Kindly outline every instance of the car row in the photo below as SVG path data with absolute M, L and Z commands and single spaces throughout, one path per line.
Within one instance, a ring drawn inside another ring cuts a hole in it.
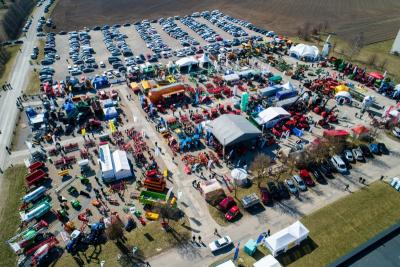
M 135 25 L 135 29 L 139 34 L 141 38 L 145 41 L 147 48 L 149 48 L 154 53 L 160 53 L 163 51 L 167 52 L 172 50 L 171 49 L 162 39 L 160 35 L 153 26 L 151 26 L 150 22 L 146 20 L 145 20 L 140 23 Z
M 175 23 L 173 18 L 171 17 L 166 19 L 162 18 L 158 20 L 164 31 L 172 37 L 178 40 L 182 46 L 199 45 L 199 42 L 196 40 L 180 27 Z
M 222 37 L 219 36 L 215 31 L 205 24 L 197 21 L 191 17 L 190 16 L 186 16 L 180 20 L 182 23 L 194 31 L 199 35 L 206 41 L 210 43 L 212 43 L 218 41 L 222 41 Z
M 49 66 L 43 66 L 39 72 L 39 78 L 41 83 L 47 82 L 52 83 L 52 78 L 55 72 L 54 68 L 53 68 Z
M 44 9 L 44 13 L 48 13 L 50 9 L 50 8 L 53 4 L 55 1 L 56 0 L 50 0 L 48 4 L 46 5 Z
M 57 50 L 56 49 L 55 38 L 53 33 L 48 33 L 46 39 L 44 49 L 44 57 L 42 61 L 41 60 L 41 65 L 50 65 L 54 63 L 57 57 L 59 60 L 59 56 L 57 55 L 56 54 Z
M 23 32 L 27 32 L 29 29 L 32 23 L 32 19 L 28 19 L 23 28 L 22 29 Z
M 213 15 L 207 16 L 204 17 L 212 23 L 224 31 L 228 33 L 234 37 L 248 36 L 248 33 L 245 31 L 240 27 L 228 21 L 221 12 L 220 12 Z
M 73 67 L 69 66 L 68 69 L 71 75 L 79 75 L 82 73 L 89 73 L 95 71 L 93 70 L 99 67 L 93 55 L 95 50 L 91 46 L 91 41 L 90 43 L 91 38 L 88 32 L 84 31 L 78 32 L 74 31 L 69 33 L 69 44 L 70 48 L 69 51 L 69 55 L 71 60 L 74 65 Z
M 119 32 L 118 28 L 112 27 L 111 28 L 102 30 L 102 33 L 104 37 L 103 40 L 107 49 L 111 54 L 113 56 L 118 56 L 122 55 L 126 57 L 133 56 L 133 53 L 131 49 L 125 40 L 128 36 Z

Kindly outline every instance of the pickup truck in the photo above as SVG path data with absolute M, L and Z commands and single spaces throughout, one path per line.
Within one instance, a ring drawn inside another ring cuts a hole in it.
M 241 199 L 241 202 L 244 208 L 246 209 L 255 205 L 261 202 L 260 201 L 260 200 L 256 194 L 257 193 L 253 193 L 251 194 L 246 196 Z

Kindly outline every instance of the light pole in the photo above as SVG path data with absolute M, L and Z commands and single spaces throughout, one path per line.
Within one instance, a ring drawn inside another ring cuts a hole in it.
M 223 143 L 223 160 L 225 160 L 225 139 L 226 139 L 224 136 Z

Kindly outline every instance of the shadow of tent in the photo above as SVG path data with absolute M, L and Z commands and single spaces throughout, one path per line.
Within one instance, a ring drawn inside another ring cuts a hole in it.
M 308 238 L 301 242 L 300 245 L 292 247 L 284 253 L 276 257 L 279 262 L 283 265 L 286 266 L 292 263 L 315 250 L 318 246 L 309 236 Z

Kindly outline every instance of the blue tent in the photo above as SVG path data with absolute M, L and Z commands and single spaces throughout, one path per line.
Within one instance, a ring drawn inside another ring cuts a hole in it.
M 109 83 L 107 77 L 105 76 L 99 76 L 95 77 L 92 81 L 92 84 L 95 89 L 98 89 L 108 86 Z

